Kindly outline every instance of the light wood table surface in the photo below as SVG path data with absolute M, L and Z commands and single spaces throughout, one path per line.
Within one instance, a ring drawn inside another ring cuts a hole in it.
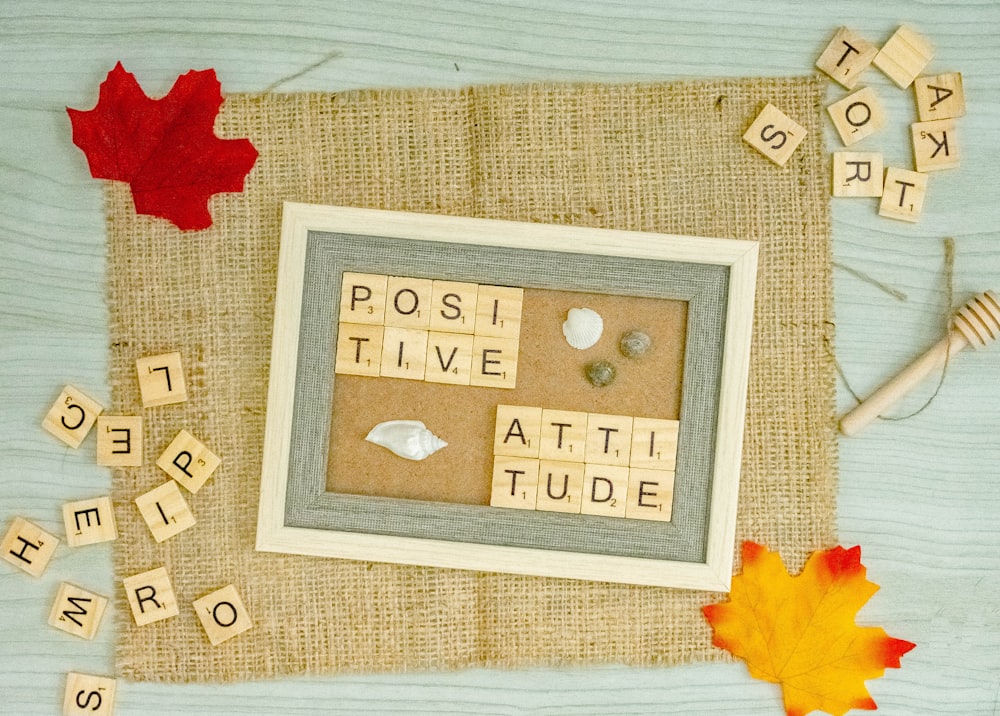
M 937 339 L 945 313 L 942 239 L 956 238 L 955 300 L 1000 284 L 1000 8 L 995 0 L 960 2 L 729 2 L 707 7 L 678 0 L 639 3 L 575 0 L 541 2 L 312 0 L 300 2 L 0 0 L 0 523 L 21 513 L 61 535 L 60 504 L 109 490 L 110 475 L 87 455 L 62 448 L 40 428 L 40 420 L 63 384 L 73 382 L 106 399 L 107 312 L 103 297 L 105 253 L 101 182 L 90 179 L 83 156 L 71 143 L 66 107 L 91 108 L 106 72 L 120 59 L 152 95 L 163 95 L 179 73 L 214 66 L 227 92 L 258 91 L 313 64 L 318 65 L 280 86 L 282 91 L 559 80 L 616 81 L 807 73 L 838 25 L 849 24 L 880 45 L 902 21 L 924 33 L 938 49 L 929 70 L 963 72 L 969 112 L 960 122 L 962 167 L 933 176 L 923 219 L 915 226 L 877 217 L 872 200 L 834 200 L 835 260 L 906 293 L 902 302 L 840 267 L 836 272 L 836 353 L 854 390 L 867 393 Z M 918 645 L 897 669 L 868 685 L 883 714 L 996 715 L 1000 699 L 1000 350 L 964 354 L 951 364 L 938 397 L 910 421 L 880 423 L 840 446 L 839 528 L 842 545 L 861 544 L 870 578 L 882 586 L 860 617 Z M 751 679 L 741 663 L 721 663 L 670 668 L 589 668 L 301 678 L 220 686 L 120 683 L 118 714 L 256 714 L 369 713 L 774 715 L 782 713 L 778 687 Z M 79 640 L 47 627 L 47 613 L 58 581 L 75 581 L 113 594 L 110 544 L 75 552 L 63 549 L 40 581 L 0 564 L 0 714 L 59 714 L 65 671 L 112 673 L 113 617 L 92 643 Z M 868 77 L 885 98 L 891 124 L 876 141 L 891 165 L 908 166 L 912 97 L 872 71 Z M 934 391 L 933 381 L 903 403 L 900 412 L 914 411 Z M 842 383 L 837 400 L 842 411 L 854 404 Z M 827 147 L 839 145 L 828 124 Z

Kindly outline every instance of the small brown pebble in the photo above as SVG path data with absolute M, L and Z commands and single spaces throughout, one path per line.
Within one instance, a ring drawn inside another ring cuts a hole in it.
M 597 387 L 603 387 L 612 383 L 616 377 L 616 370 L 614 365 L 608 361 L 600 360 L 586 365 L 586 375 L 591 384 Z

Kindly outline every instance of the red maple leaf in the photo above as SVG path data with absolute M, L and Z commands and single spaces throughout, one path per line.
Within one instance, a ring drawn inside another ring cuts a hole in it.
M 93 110 L 85 111 L 67 108 L 73 128 L 73 142 L 86 153 L 92 177 L 129 182 L 137 213 L 166 218 L 182 230 L 205 229 L 213 224 L 207 202 L 214 193 L 242 191 L 245 177 L 255 163 L 258 153 L 248 139 L 221 139 L 214 134 L 213 124 L 223 101 L 215 70 L 191 71 L 179 77 L 167 95 L 160 99 L 151 99 L 145 94 L 132 73 L 127 72 L 119 61 L 101 85 L 98 103 Z

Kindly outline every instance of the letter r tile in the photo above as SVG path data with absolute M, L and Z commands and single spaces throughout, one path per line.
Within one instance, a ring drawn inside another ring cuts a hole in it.
M 179 615 L 177 600 L 166 569 L 161 567 L 123 579 L 123 586 L 137 627 Z

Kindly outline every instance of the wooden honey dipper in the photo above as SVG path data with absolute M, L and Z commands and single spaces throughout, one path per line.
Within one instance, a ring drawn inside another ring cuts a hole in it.
M 851 436 L 856 435 L 885 410 L 890 407 L 934 371 L 940 370 L 950 358 L 969 346 L 978 350 L 985 347 L 1000 337 L 1000 299 L 991 291 L 987 290 L 968 301 L 952 318 L 947 335 L 901 372 L 879 388 L 840 420 L 840 430 L 844 435 Z

